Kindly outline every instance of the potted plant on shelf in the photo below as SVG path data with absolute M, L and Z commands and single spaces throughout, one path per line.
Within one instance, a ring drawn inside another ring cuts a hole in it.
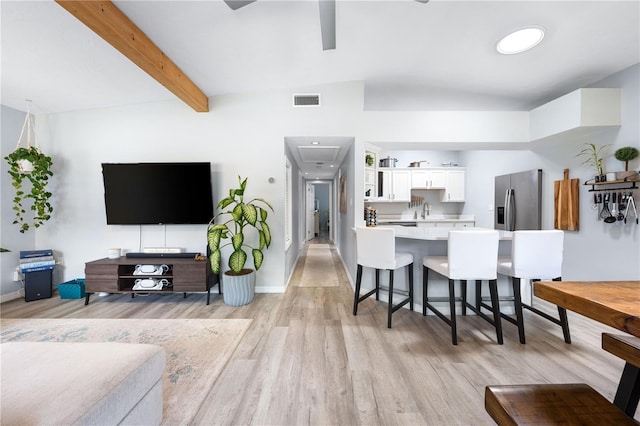
M 255 273 L 262 266 L 264 258 L 264 251 L 270 246 L 271 240 L 270 228 L 267 223 L 268 212 L 266 208 L 273 210 L 272 206 L 262 198 L 254 198 L 247 202 L 243 201 L 247 184 L 247 178 L 243 179 L 239 176 L 239 188 L 231 189 L 228 196 L 220 201 L 217 206 L 218 213 L 212 218 L 208 226 L 207 235 L 210 265 L 213 273 L 220 274 L 222 255 L 222 248 L 230 245 L 233 250 L 228 260 L 229 269 L 221 275 L 224 289 L 223 296 L 225 303 L 232 306 L 240 306 L 250 303 L 253 299 L 255 291 Z M 248 257 L 247 252 L 250 248 L 253 259 L 253 265 L 255 269 L 245 268 Z M 247 237 L 252 232 L 258 247 L 251 246 Z M 223 244 L 226 239 L 231 241 Z
M 637 174 L 635 170 L 629 171 L 629 162 L 635 159 L 639 154 L 639 150 L 634 147 L 629 146 L 623 147 L 615 151 L 614 155 L 616 159 L 620 161 L 625 162 L 625 172 L 616 172 L 616 179 L 623 179 L 635 177 Z
M 374 164 L 374 157 L 370 154 L 366 154 L 365 158 L 365 162 L 368 167 L 372 167 Z
M 582 164 L 586 164 L 590 165 L 595 168 L 596 172 L 595 178 L 595 182 L 606 182 L 606 176 L 603 169 L 603 153 L 609 145 L 604 145 L 599 147 L 592 143 L 585 143 L 586 147 L 579 152 L 576 156 L 586 157 Z

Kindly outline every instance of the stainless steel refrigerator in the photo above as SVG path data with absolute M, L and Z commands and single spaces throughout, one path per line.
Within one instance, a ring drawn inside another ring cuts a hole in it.
M 542 169 L 533 170 L 495 177 L 495 220 L 494 229 L 511 231 L 518 230 L 541 230 L 541 209 Z

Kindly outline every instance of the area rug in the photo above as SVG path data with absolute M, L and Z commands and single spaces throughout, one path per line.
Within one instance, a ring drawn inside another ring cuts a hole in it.
M 327 244 L 315 244 L 308 246 L 302 274 L 299 284 L 300 287 L 338 287 L 339 283 L 332 256 L 331 247 Z
M 19 341 L 96 342 L 117 342 L 154 344 L 163 347 L 166 352 L 166 365 L 163 380 L 163 396 L 164 402 L 163 425 L 190 424 L 206 396 L 253 320 L 235 319 L 1 319 L 0 324 L 1 343 Z

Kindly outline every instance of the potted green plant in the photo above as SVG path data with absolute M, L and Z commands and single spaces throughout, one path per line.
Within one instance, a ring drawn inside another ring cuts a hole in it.
M 616 172 L 616 179 L 625 179 L 631 177 L 635 177 L 638 173 L 635 171 L 629 171 L 629 162 L 635 159 L 639 154 L 639 150 L 634 147 L 629 146 L 623 147 L 615 151 L 614 155 L 616 159 L 625 163 L 625 172 Z
M 264 251 L 270 246 L 271 240 L 270 228 L 267 223 L 268 212 L 266 208 L 273 210 L 272 206 L 262 198 L 254 198 L 245 203 L 244 199 L 247 182 L 247 178 L 243 179 L 238 175 L 239 188 L 230 189 L 228 196 L 220 201 L 217 206 L 218 213 L 210 220 L 207 231 L 207 240 L 210 253 L 209 258 L 212 272 L 219 275 L 221 271 L 222 248 L 230 245 L 233 250 L 228 260 L 229 269 L 221 275 L 224 290 L 223 295 L 225 303 L 235 307 L 251 303 L 255 292 L 255 273 L 262 266 L 264 258 Z M 255 269 L 245 268 L 250 248 L 253 259 L 253 265 Z M 255 244 L 251 245 L 248 237 L 253 232 Z M 231 241 L 225 243 L 227 239 Z
M 365 162 L 368 167 L 372 167 L 374 164 L 374 157 L 370 154 L 366 154 L 365 158 Z
M 603 166 L 603 153 L 609 145 L 604 145 L 599 147 L 592 143 L 586 143 L 584 148 L 576 155 L 582 157 L 586 157 L 582 164 L 586 164 L 592 166 L 596 170 L 595 181 L 598 182 L 602 182 L 606 181 L 606 177 L 604 173 Z
M 16 217 L 13 223 L 20 225 L 20 232 L 23 233 L 30 229 L 30 224 L 25 216 L 26 208 L 24 204 L 27 199 L 32 201 L 30 208 L 34 213 L 32 225 L 37 228 L 50 219 L 53 208 L 49 201 L 52 194 L 47 189 L 48 180 L 53 174 L 51 170 L 52 166 L 52 159 L 41 151 L 39 147 L 34 146 L 18 147 L 18 148 L 4 158 L 8 161 L 9 168 L 8 172 L 12 179 L 12 185 L 15 189 L 15 196 L 13 200 Z M 25 180 L 31 182 L 31 190 L 24 190 L 23 184 Z

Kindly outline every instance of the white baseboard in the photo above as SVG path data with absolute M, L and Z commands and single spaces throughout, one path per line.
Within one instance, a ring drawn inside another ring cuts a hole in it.
M 0 303 L 3 303 L 12 300 L 24 297 L 22 289 L 20 289 L 13 292 L 0 295 Z

